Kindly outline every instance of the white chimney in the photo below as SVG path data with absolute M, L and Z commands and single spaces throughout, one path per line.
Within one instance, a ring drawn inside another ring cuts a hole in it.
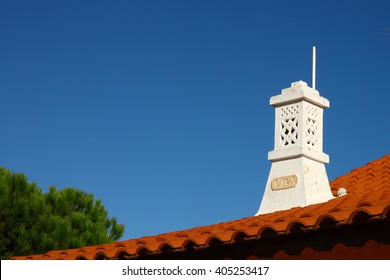
M 259 210 L 256 215 L 289 209 L 293 207 L 304 206 L 327 201 L 333 198 L 324 164 L 329 162 L 329 156 L 322 151 L 323 147 L 323 109 L 329 107 L 329 101 L 325 98 L 320 96 L 318 91 L 310 87 L 303 81 L 293 82 L 290 88 L 283 89 L 281 94 L 271 97 L 270 103 L 275 109 L 275 127 L 274 150 L 268 153 L 268 158 L 272 164 L 265 190 Z

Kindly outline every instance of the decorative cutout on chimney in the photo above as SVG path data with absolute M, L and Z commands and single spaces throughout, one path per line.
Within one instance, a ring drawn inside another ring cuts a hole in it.
M 317 131 L 318 127 L 318 124 L 316 120 L 309 118 L 307 118 L 306 123 L 307 130 L 306 133 L 307 144 L 314 147 L 317 145 L 318 137 Z
M 280 108 L 281 126 L 280 137 L 281 145 L 284 146 L 292 145 L 297 143 L 298 139 L 298 120 L 297 116 L 299 111 L 298 105 L 288 105 L 290 106 L 285 106 Z
M 281 144 L 284 146 L 291 145 L 296 143 L 298 139 L 298 122 L 297 118 L 292 118 L 288 119 L 282 120 L 281 126 L 281 130 L 280 134 L 281 138 Z
M 317 133 L 319 129 L 319 120 L 320 114 L 319 109 L 312 105 L 308 104 L 305 107 L 305 111 L 307 116 L 306 121 L 306 134 L 305 136 L 306 140 L 306 144 L 311 147 L 315 147 L 318 143 L 319 133 Z

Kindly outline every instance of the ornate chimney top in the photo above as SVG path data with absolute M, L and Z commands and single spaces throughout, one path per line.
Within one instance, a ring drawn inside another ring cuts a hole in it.
M 329 163 L 329 156 L 322 151 L 323 143 L 323 109 L 329 107 L 329 101 L 320 95 L 318 91 L 310 87 L 302 80 L 291 84 L 291 88 L 283 89 L 281 94 L 271 97 L 270 103 L 275 109 L 275 127 L 274 150 L 269 152 L 268 157 L 272 164 L 263 198 L 257 215 L 287 209 L 298 206 L 304 206 L 327 201 L 334 197 L 331 193 L 324 163 Z

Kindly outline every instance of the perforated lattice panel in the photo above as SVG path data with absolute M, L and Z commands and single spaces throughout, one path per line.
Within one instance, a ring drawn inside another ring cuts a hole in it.
M 307 115 L 305 127 L 306 129 L 305 136 L 305 140 L 306 144 L 312 147 L 316 147 L 318 143 L 319 137 L 319 123 L 318 119 L 320 113 L 318 108 L 310 105 L 306 107 L 306 113 Z
M 298 105 L 292 105 L 290 106 L 286 106 L 281 108 L 280 115 L 281 119 L 280 130 L 280 137 L 281 145 L 284 146 L 296 144 L 298 140 L 299 135 L 298 134 L 298 116 L 297 118 L 298 112 Z
M 298 105 L 293 105 L 289 106 L 281 107 L 281 117 L 283 118 L 292 116 L 296 116 L 297 115 L 299 110 Z
M 307 118 L 306 123 L 306 143 L 310 146 L 314 147 L 317 146 L 318 140 L 318 123 L 317 121 L 310 118 Z
M 319 116 L 319 109 L 317 107 L 311 106 L 307 106 L 306 109 L 307 115 L 312 118 L 317 119 Z

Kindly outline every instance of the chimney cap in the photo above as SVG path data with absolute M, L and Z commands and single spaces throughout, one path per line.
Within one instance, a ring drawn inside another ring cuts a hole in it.
M 291 83 L 291 87 L 306 86 L 307 86 L 307 83 L 301 80 L 294 82 Z
M 318 91 L 308 86 L 306 82 L 302 81 L 298 81 L 291 83 L 291 87 L 282 90 L 281 94 L 271 97 L 270 101 L 270 105 L 277 107 L 288 104 L 298 102 L 302 100 L 306 101 L 322 108 L 329 108 L 330 104 L 329 100 L 319 95 Z

